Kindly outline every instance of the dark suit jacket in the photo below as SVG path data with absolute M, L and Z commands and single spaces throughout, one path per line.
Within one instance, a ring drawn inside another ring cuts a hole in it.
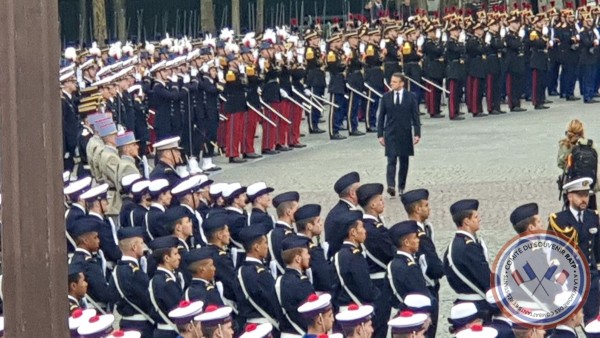
M 382 97 L 379 108 L 378 127 L 378 137 L 384 137 L 385 141 L 385 155 L 389 157 L 402 156 L 410 156 L 414 155 L 413 140 L 413 127 L 415 136 L 421 136 L 420 129 L 420 121 L 417 101 L 414 95 L 404 88 L 402 96 L 401 104 L 397 106 L 394 102 L 394 91 L 390 91 Z

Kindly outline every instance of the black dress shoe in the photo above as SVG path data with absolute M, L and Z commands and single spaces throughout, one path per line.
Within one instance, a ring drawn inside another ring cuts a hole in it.
M 207 172 L 212 172 L 221 170 L 221 168 L 219 167 L 215 167 L 217 166 L 213 167 L 203 170 Z
M 488 115 L 489 114 L 482 113 L 478 113 L 473 115 L 474 118 L 487 117 Z
M 319 123 L 324 123 L 327 121 L 323 118 L 320 118 L 319 121 Z
M 489 112 L 489 115 L 499 115 L 503 113 L 497 110 L 491 110 L 493 111 Z
M 366 134 L 360 131 L 356 130 L 349 133 L 350 136 L 362 136 Z
M 580 97 L 572 96 L 568 97 L 565 99 L 568 101 L 575 101 L 580 100 Z
M 314 129 L 316 128 L 314 128 L 308 133 L 313 134 L 320 134 L 325 132 L 326 131 L 318 128 Z
M 304 137 L 307 135 L 304 133 L 300 133 L 300 137 Z
M 584 103 L 589 104 L 597 103 L 600 102 L 600 101 L 592 99 L 588 100 L 584 100 Z
M 247 162 L 247 160 L 242 158 L 236 157 L 233 157 L 229 158 L 229 163 L 243 163 Z
M 419 115 L 422 116 L 426 115 L 427 114 L 423 112 L 419 112 Z
M 465 118 L 461 116 L 456 116 L 452 118 L 451 116 L 450 120 L 456 121 L 460 120 L 464 120 Z
M 265 155 L 272 155 L 279 154 L 280 152 L 276 150 L 264 149 L 263 151 L 262 149 L 262 154 Z
M 431 115 L 430 118 L 443 118 L 446 116 L 443 114 L 438 113 L 438 114 Z
M 276 147 L 276 151 L 289 151 L 293 149 L 287 146 L 277 145 Z
M 552 96 L 559 96 L 559 93 L 554 91 L 551 92 L 547 95 Z
M 346 131 L 349 129 L 347 128 L 348 127 L 342 126 L 338 129 L 341 131 Z
M 463 112 L 458 112 L 457 115 L 459 116 L 463 116 L 466 114 Z
M 551 104 L 554 102 L 550 100 L 544 100 L 544 102 L 542 103 L 547 104 Z
M 377 128 L 373 127 L 371 127 L 367 129 L 367 133 L 375 133 L 377 132 Z
M 246 158 L 252 159 L 261 158 L 262 156 L 262 155 L 254 153 L 247 153 L 249 154 L 244 154 L 243 157 Z
M 333 135 L 329 138 L 332 140 L 341 140 L 346 139 L 346 137 L 341 135 L 341 134 L 338 133 Z
M 512 112 L 523 112 L 527 111 L 527 109 L 519 107 L 515 107 L 510 110 Z
M 396 190 L 392 187 L 388 187 L 387 189 L 387 193 L 392 197 L 396 196 Z
M 538 105 L 533 108 L 536 110 L 540 110 L 549 109 L 550 107 L 542 105 Z
M 290 147 L 295 148 L 303 148 L 307 146 L 304 144 L 299 143 L 297 144 L 290 145 Z

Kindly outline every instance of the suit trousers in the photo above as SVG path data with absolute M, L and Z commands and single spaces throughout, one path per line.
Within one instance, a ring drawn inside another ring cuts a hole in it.
M 255 137 L 258 124 L 261 119 L 259 115 L 254 111 L 249 109 L 245 114 L 244 118 L 245 120 L 244 127 L 245 125 L 244 132 L 244 138 L 242 150 L 243 154 L 247 154 L 256 153 L 254 145 Z
M 486 95 L 487 107 L 488 112 L 495 110 L 500 111 L 501 91 L 501 74 L 497 74 L 487 73 Z
M 409 165 L 409 156 L 391 156 L 387 157 L 387 161 L 388 159 L 386 177 L 388 187 L 395 187 L 397 162 L 399 161 L 398 176 L 398 189 L 402 190 L 405 188 L 407 177 Z

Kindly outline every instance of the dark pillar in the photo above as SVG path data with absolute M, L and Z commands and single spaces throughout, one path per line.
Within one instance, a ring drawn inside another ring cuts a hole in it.
M 2 232 L 4 306 L 6 337 L 32 338 L 45 337 L 68 337 L 67 319 L 68 315 L 67 298 L 66 259 L 63 218 L 61 170 L 62 172 L 62 135 L 59 82 L 58 84 L 59 35 L 58 1 L 36 0 L 3 0 L 0 6 L 0 44 L 0 133 L 1 174 L 3 199 Z

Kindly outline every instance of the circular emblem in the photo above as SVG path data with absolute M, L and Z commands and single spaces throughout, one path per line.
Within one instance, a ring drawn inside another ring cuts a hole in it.
M 553 327 L 559 324 L 583 306 L 590 287 L 590 274 L 588 262 L 578 247 L 569 242 L 567 238 L 552 232 L 541 231 L 523 233 L 513 238 L 505 244 L 496 257 L 492 269 L 492 290 L 495 301 L 500 310 L 513 321 L 523 326 L 530 327 Z

